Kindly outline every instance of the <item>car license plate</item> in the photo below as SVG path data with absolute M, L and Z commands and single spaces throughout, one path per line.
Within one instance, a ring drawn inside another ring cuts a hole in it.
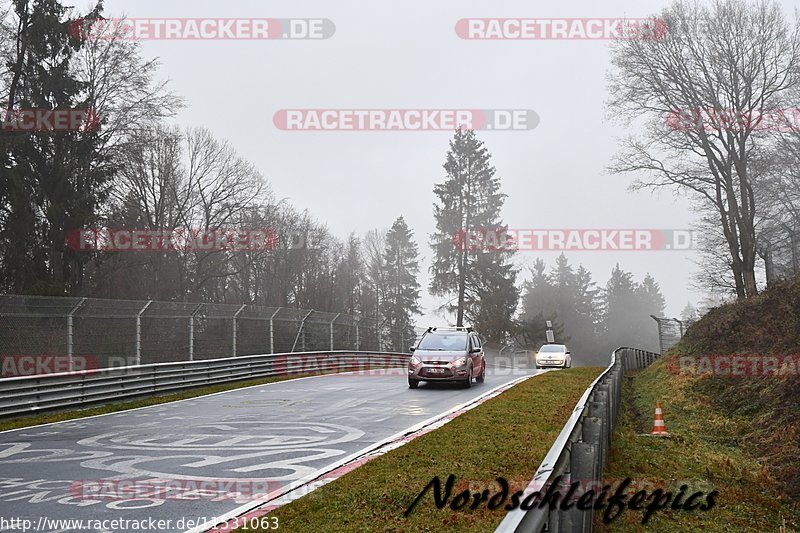
M 428 369 L 428 372 L 432 374 L 443 374 L 445 373 L 445 369 L 439 368 L 432 368 Z

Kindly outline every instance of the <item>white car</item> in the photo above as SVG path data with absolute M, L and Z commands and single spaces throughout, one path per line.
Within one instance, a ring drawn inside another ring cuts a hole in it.
M 535 361 L 536 369 L 546 368 L 548 367 L 571 368 L 572 364 L 572 360 L 571 353 L 564 344 L 546 344 L 541 347 L 535 357 Z

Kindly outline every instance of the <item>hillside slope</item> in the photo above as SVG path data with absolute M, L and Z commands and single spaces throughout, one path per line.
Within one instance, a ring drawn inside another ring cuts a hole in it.
M 743 417 L 752 421 L 740 444 L 748 454 L 758 459 L 792 499 L 800 500 L 800 424 L 796 408 L 800 403 L 800 368 L 791 364 L 800 360 L 800 276 L 791 280 L 779 283 L 752 299 L 722 306 L 711 311 L 689 329 L 680 343 L 670 350 L 667 356 L 680 371 L 680 357 L 692 357 L 717 356 L 731 362 L 728 356 L 742 354 L 760 356 L 796 356 L 782 359 L 781 370 L 777 372 L 751 371 L 745 376 L 723 376 L 705 372 L 695 375 L 694 389 L 708 397 L 716 412 L 736 418 Z

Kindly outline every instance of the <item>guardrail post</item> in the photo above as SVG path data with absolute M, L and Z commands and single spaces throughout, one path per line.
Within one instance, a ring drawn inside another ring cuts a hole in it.
M 615 369 L 611 375 L 611 392 L 612 408 L 611 412 L 612 416 L 612 429 L 616 426 L 616 422 L 618 418 L 620 410 L 621 398 L 622 375 L 620 369 Z
M 581 440 L 584 442 L 595 445 L 598 447 L 601 445 L 602 427 L 602 420 L 595 416 L 590 415 L 585 418 L 582 425 L 582 431 Z
M 242 305 L 237 312 L 233 315 L 232 322 L 232 356 L 235 357 L 237 356 L 237 319 L 239 315 L 246 307 L 246 305 Z
M 197 312 L 201 309 L 204 304 L 200 303 L 191 314 L 189 318 L 189 361 L 194 361 L 194 318 Z
M 356 318 L 355 320 L 356 336 L 356 346 L 355 351 L 360 351 L 360 339 L 359 328 L 360 318 Z
M 142 316 L 153 302 L 152 300 L 149 300 L 138 313 L 136 317 L 136 342 L 135 365 L 141 365 L 141 320 Z
M 67 350 L 68 364 L 71 371 L 73 368 L 73 318 L 78 309 L 87 301 L 87 298 L 82 298 L 70 311 L 67 317 Z
M 601 469 L 605 468 L 606 462 L 606 452 L 608 444 L 609 422 L 607 416 L 607 397 L 603 397 L 605 401 L 598 401 L 600 394 L 596 392 L 596 401 L 590 402 L 589 405 L 589 416 L 594 417 L 599 419 L 601 424 L 600 433 L 600 440 L 598 449 L 599 463 Z
M 578 533 L 591 532 L 593 513 L 590 511 L 578 509 L 576 504 L 580 496 L 593 489 L 594 483 L 597 479 L 597 467 L 596 463 L 597 457 L 597 447 L 593 444 L 586 442 L 572 443 L 570 454 L 570 483 L 579 482 L 579 489 L 571 502 L 573 506 L 567 511 L 563 513 L 560 528 L 549 530 L 570 533 Z
M 595 401 L 601 405 L 603 410 L 604 424 L 604 435 L 606 439 L 606 443 L 604 447 L 604 451 L 607 450 L 611 443 L 611 437 L 612 439 L 610 424 L 610 400 L 607 385 L 603 384 L 600 384 L 595 394 Z M 606 454 L 604 453 L 604 459 L 603 466 L 605 466 L 605 458 Z

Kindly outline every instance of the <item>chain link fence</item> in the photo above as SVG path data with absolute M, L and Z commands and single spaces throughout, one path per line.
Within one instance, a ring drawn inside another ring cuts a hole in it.
M 202 360 L 260 354 L 346 350 L 407 352 L 424 329 L 410 327 L 398 332 L 378 325 L 375 320 L 342 314 L 287 308 L 220 304 L 0 295 L 0 355 L 7 357 L 50 357 L 82 360 L 84 369 L 169 362 Z
M 658 328 L 660 355 L 664 353 L 681 340 L 686 330 L 695 320 L 682 320 L 675 318 L 662 318 L 651 315 L 651 317 L 657 322 Z

